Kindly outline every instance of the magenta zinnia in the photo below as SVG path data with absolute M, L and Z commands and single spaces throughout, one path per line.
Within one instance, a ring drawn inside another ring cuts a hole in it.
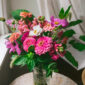
M 33 45 L 34 47 L 36 42 L 35 38 L 29 37 L 25 39 L 23 43 L 23 49 L 28 52 L 28 48 Z
M 45 37 L 40 37 L 37 41 L 35 49 L 36 54 L 40 55 L 44 54 L 49 51 L 50 51 L 50 50 L 52 46 L 52 38 L 48 37 L 47 37 L 43 36 Z

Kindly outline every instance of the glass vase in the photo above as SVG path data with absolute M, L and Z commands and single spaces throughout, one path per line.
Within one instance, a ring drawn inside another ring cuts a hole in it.
M 34 85 L 49 85 L 47 84 L 48 82 L 50 77 L 46 77 L 46 71 L 41 68 L 36 68 L 38 67 L 34 68 L 33 73 L 34 81 Z

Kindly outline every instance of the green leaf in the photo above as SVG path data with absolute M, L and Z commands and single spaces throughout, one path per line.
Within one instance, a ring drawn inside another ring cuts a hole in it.
M 81 21 L 83 20 L 78 20 L 74 21 L 71 21 L 69 24 L 66 28 L 77 25 L 83 22 Z
M 83 41 L 85 41 L 85 35 L 81 35 L 79 38 Z
M 24 56 L 20 56 L 15 60 L 14 65 L 19 65 L 24 66 L 26 64 L 27 60 L 27 58 L 23 55 Z
M 85 49 L 85 45 L 81 43 L 74 41 L 76 40 L 72 40 L 68 43 L 70 44 L 76 49 L 79 51 L 84 51 Z
M 27 55 L 28 60 L 29 59 L 33 59 L 34 55 L 34 53 L 33 52 L 29 52 Z
M 12 12 L 12 17 L 17 20 L 20 20 L 21 19 L 20 14 L 22 12 L 30 12 L 28 10 L 22 9 L 18 9 Z M 32 21 L 34 17 L 34 15 L 30 18 L 27 19 L 31 21 Z
M 32 45 L 28 48 L 28 52 L 34 52 L 34 46 Z
M 28 60 L 27 65 L 30 72 L 34 69 L 35 65 L 35 64 L 34 60 Z
M 51 75 L 52 77 L 52 71 L 53 70 L 50 69 L 46 70 L 46 77 L 49 77 Z
M 50 64 L 49 63 L 48 68 L 50 68 L 55 65 L 56 65 L 56 62 L 54 62 Z
M 66 11 L 65 10 L 65 15 L 63 16 L 67 17 L 67 15 L 68 15 L 70 10 L 72 6 L 70 5 Z
M 59 13 L 59 18 L 62 19 L 64 18 L 64 9 L 62 7 Z
M 18 58 L 20 56 L 16 55 L 12 55 L 10 64 L 10 68 L 12 68 L 14 64 L 14 63 Z
M 66 31 L 65 31 L 62 36 L 62 39 L 64 37 L 68 37 L 68 38 L 72 37 L 75 33 L 75 31 L 71 29 Z
M 12 17 L 17 20 L 20 20 L 21 16 L 20 18 L 20 13 L 23 12 L 30 12 L 27 10 L 22 9 L 18 9 L 12 12 Z
M 68 61 L 72 63 L 72 65 L 76 66 L 77 67 L 78 67 L 78 63 L 69 51 L 66 51 L 65 56 L 65 57 Z

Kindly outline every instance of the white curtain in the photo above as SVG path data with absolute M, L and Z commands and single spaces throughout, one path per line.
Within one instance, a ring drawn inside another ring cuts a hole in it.
M 7 0 L 0 0 L 0 17 L 5 17 L 7 20 Z M 0 35 L 4 35 L 4 34 L 8 33 L 8 29 L 7 28 L 3 22 L 0 22 Z
M 79 34 L 84 34 L 85 32 L 85 9 L 84 11 L 85 7 L 85 0 L 37 0 L 40 13 L 40 15 L 41 15 L 45 16 L 49 21 L 50 17 L 50 16 L 55 15 L 53 16 L 58 17 L 59 10 L 63 7 L 65 8 L 63 9 L 67 9 L 69 5 L 72 5 L 71 11 L 72 13 L 72 20 L 82 19 L 83 21 L 83 23 L 74 27 L 71 28 L 73 29 L 77 32 L 77 36 L 81 35 Z

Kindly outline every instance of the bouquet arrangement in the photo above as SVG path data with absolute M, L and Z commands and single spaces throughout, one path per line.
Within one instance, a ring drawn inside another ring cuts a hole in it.
M 81 43 L 76 41 L 76 40 L 71 39 L 75 33 L 75 31 L 71 29 L 69 29 L 69 27 L 74 26 L 81 23 L 82 22 L 81 20 L 71 21 L 71 14 L 70 10 L 71 6 L 70 5 L 66 11 L 62 8 L 59 13 L 59 18 L 56 18 L 53 16 L 50 17 L 50 21 L 46 20 L 44 16 L 40 16 L 37 18 L 31 13 L 29 11 L 21 9 L 17 10 L 12 12 L 12 15 L 14 19 L 6 20 L 5 20 L 1 18 L 9 27 L 12 33 L 11 35 L 7 37 L 6 45 L 9 49 L 9 53 L 13 54 L 12 55 L 11 60 L 10 67 L 13 67 L 13 65 L 20 65 L 21 67 L 27 65 L 27 66 L 30 72 L 31 71 L 35 68 L 33 67 L 37 67 L 41 68 L 41 67 L 46 70 L 46 76 L 47 76 L 51 75 L 53 71 L 56 72 L 58 72 L 57 64 L 57 60 L 60 58 L 64 57 L 75 66 L 77 67 L 78 65 L 78 63 L 72 55 L 67 49 L 68 48 L 68 44 L 70 44 L 75 48 L 80 51 L 81 51 L 85 50 L 85 45 Z M 85 41 L 85 36 L 80 36 L 80 39 L 84 41 Z M 69 40 L 70 38 L 70 42 Z

